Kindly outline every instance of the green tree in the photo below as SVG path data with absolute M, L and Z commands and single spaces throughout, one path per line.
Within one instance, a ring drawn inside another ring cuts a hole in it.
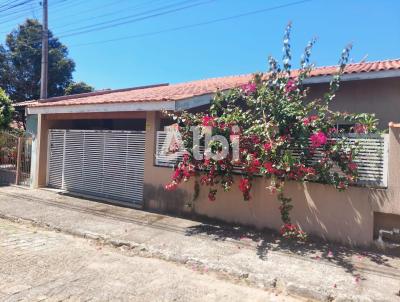
M 92 92 L 94 91 L 94 87 L 91 86 L 84 82 L 71 82 L 65 90 L 65 95 L 69 95 L 85 93 Z
M 3 130 L 9 128 L 9 126 L 12 120 L 13 116 L 14 109 L 12 105 L 11 101 L 3 89 L 0 88 L 0 130 Z
M 9 84 L 9 79 L 10 71 L 8 63 L 7 53 L 5 49 L 1 44 L 0 46 L 0 88 L 5 89 L 3 90 L 8 90 Z
M 42 25 L 36 19 L 27 19 L 24 23 L 7 35 L 6 42 L 6 49 L 8 56 L 10 71 L 8 72 L 10 81 L 10 86 L 6 89 L 11 98 L 16 101 L 21 101 L 40 98 L 41 54 L 41 39 Z M 73 60 L 68 57 L 68 50 L 49 30 L 49 62 L 48 97 L 64 95 L 64 91 L 72 81 L 72 73 L 75 69 L 75 64 Z

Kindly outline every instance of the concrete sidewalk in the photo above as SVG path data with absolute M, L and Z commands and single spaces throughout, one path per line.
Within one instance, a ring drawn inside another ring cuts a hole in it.
M 204 271 L 213 271 L 226 278 L 260 288 L 270 288 L 290 294 L 323 301 L 400 301 L 400 259 L 368 251 L 359 251 L 348 248 L 322 243 L 311 243 L 301 244 L 282 242 L 271 234 L 264 234 L 243 228 L 199 222 L 124 208 L 56 194 L 52 192 L 41 190 L 30 190 L 13 187 L 1 187 L 0 192 L 0 217 L 23 222 L 29 222 L 44 227 L 78 236 L 95 239 L 105 244 L 115 246 L 140 256 L 158 258 L 184 264 L 193 269 Z

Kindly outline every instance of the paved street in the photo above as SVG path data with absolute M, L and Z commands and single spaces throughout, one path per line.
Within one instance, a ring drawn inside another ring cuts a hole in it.
M 371 250 L 359 250 L 326 242 L 310 241 L 305 244 L 283 241 L 268 232 L 262 232 L 242 227 L 179 218 L 111 205 L 58 194 L 44 190 L 28 190 L 15 187 L 0 187 L 0 218 L 38 227 L 39 235 L 47 234 L 44 240 L 35 239 L 33 244 L 26 238 L 21 239 L 22 246 L 11 250 L 7 243 L 12 240 L 6 238 L 2 248 L 4 266 L 0 263 L 0 270 L 11 271 L 14 266 L 18 275 L 9 275 L 0 291 L 8 297 L 13 292 L 18 292 L 21 286 L 29 286 L 27 292 L 34 292 L 39 288 L 46 292 L 61 294 L 72 288 L 75 294 L 100 294 L 100 300 L 137 295 L 141 301 L 157 301 L 154 297 L 167 301 L 226 300 L 233 301 L 252 300 L 269 301 L 276 296 L 268 295 L 266 291 L 272 291 L 310 298 L 320 301 L 363 301 L 367 302 L 386 301 L 400 302 L 400 257 Z M 15 237 L 15 226 L 6 236 Z M 84 238 L 91 238 L 90 246 Z M 25 296 L 25 292 L 11 297 Z M 6 235 L 7 226 L 1 231 Z M 34 270 L 28 264 L 35 263 Z M 21 259 L 15 257 L 21 253 Z M 286 298 L 281 295 L 276 299 Z
M 5 301 L 123 301 L 300 301 L 289 297 L 232 283 L 209 272 L 199 271 L 195 267 L 191 268 L 161 260 L 128 255 L 124 252 L 115 248 L 107 247 L 91 241 L 52 231 L 48 231 L 30 226 L 18 224 L 0 219 L 0 300 Z

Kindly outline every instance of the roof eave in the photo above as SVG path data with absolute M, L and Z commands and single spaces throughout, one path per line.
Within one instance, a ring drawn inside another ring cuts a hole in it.
M 71 113 L 87 113 L 110 112 L 137 111 L 161 111 L 165 110 L 172 111 L 177 111 L 186 110 L 209 104 L 214 94 L 207 94 L 179 100 L 171 101 L 157 101 L 135 102 L 114 103 L 96 104 L 80 104 L 62 105 L 42 106 L 26 107 L 27 114 L 48 114 Z
M 341 77 L 341 81 L 367 80 L 387 78 L 391 78 L 400 77 L 400 70 L 395 69 L 397 70 L 391 70 L 377 71 L 367 72 L 353 73 L 343 74 Z M 309 84 L 328 83 L 332 80 L 333 76 L 334 75 L 328 75 L 324 76 L 318 76 L 307 78 L 304 82 L 305 84 Z

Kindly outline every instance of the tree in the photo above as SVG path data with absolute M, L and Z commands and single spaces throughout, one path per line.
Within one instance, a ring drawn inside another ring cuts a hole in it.
M 9 126 L 12 120 L 13 116 L 14 109 L 12 105 L 11 101 L 3 89 L 0 88 L 0 130 L 3 130 L 9 128 Z
M 40 97 L 41 54 L 41 39 L 42 25 L 36 19 L 27 19 L 24 23 L 7 35 L 6 42 L 6 50 L 8 57 L 10 70 L 7 72 L 10 86 L 6 89 L 12 100 L 19 101 L 37 99 Z M 73 60 L 68 57 L 68 50 L 49 30 L 49 64 L 48 93 L 49 97 L 64 95 L 64 91 L 72 81 L 72 73 L 75 69 L 75 64 Z M 0 53 L 0 64 L 1 62 L 1 51 Z
M 10 71 L 8 63 L 7 53 L 5 49 L 1 44 L 0 47 L 0 88 L 4 89 L 6 91 L 9 86 L 9 79 Z
M 81 81 L 81 82 L 71 82 L 65 90 L 65 95 L 69 95 L 85 93 L 92 92 L 94 91 L 94 87 L 91 86 L 86 83 Z

